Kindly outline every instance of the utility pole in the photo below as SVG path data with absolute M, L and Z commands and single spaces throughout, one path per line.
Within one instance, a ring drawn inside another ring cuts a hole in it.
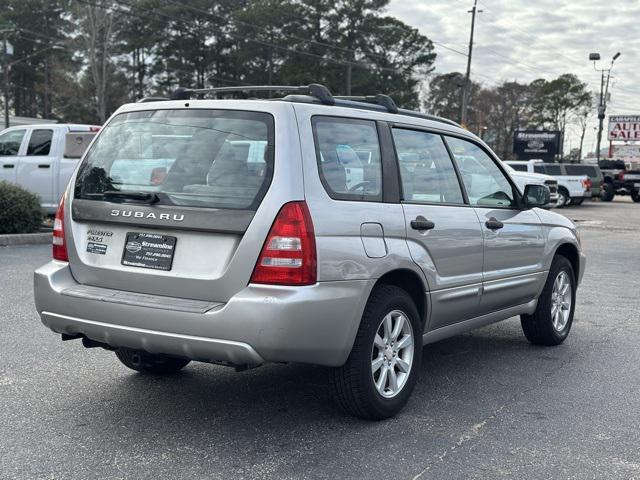
M 601 58 L 599 53 L 591 53 L 588 58 L 594 62 L 594 70 L 601 72 L 601 84 L 598 108 L 598 115 L 599 123 L 597 135 L 596 156 L 597 161 L 600 162 L 600 156 L 601 140 L 603 128 L 603 124 L 606 112 L 606 107 L 608 92 L 611 71 L 615 61 L 620 55 L 620 51 L 613 56 L 609 68 L 597 69 L 596 66 L 596 61 L 600 60 Z M 605 85 L 604 73 L 607 72 L 606 84 Z
M 460 122 L 464 128 L 466 127 L 467 119 L 467 110 L 469 97 L 471 64 L 472 58 L 473 44 L 476 14 L 483 11 L 477 9 L 477 0 L 474 0 L 474 4 L 472 8 L 468 13 L 472 13 L 471 29 L 470 36 L 467 59 L 467 63 L 465 81 L 463 88 L 462 103 L 461 107 Z
M 9 128 L 9 72 L 8 51 L 8 47 L 7 32 L 5 29 L 3 40 L 3 57 L 4 95 L 4 118 L 5 128 Z

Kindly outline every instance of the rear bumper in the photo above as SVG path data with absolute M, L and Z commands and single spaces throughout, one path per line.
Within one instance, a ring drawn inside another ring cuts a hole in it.
M 114 346 L 141 349 L 149 352 L 176 355 L 198 360 L 252 365 L 267 362 L 301 362 L 332 366 L 343 365 L 350 352 L 365 304 L 375 280 L 358 281 L 322 282 L 307 287 L 288 287 L 249 285 L 224 304 L 210 304 L 203 309 L 197 303 L 160 296 L 156 305 L 148 299 L 140 301 L 127 294 L 126 301 L 114 300 L 125 292 L 91 286 L 90 295 L 78 295 L 79 285 L 74 279 L 67 264 L 51 261 L 34 273 L 34 286 L 36 307 L 44 325 L 58 333 L 81 334 L 93 340 Z

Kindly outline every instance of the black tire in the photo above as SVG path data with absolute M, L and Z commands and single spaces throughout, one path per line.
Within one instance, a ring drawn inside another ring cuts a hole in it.
M 532 315 L 521 315 L 521 324 L 525 337 L 532 343 L 538 345 L 554 346 L 562 343 L 567 337 L 570 331 L 572 325 L 576 301 L 576 278 L 570 261 L 565 257 L 561 255 L 556 255 L 553 260 L 545 285 L 538 301 L 537 307 L 535 311 Z M 569 316 L 565 326 L 561 330 L 557 330 L 554 326 L 551 311 L 553 301 L 552 296 L 554 283 L 562 271 L 566 272 L 570 282 L 571 298 L 571 303 L 569 311 Z
M 569 204 L 571 200 L 571 196 L 570 198 L 568 191 L 564 188 L 560 187 L 558 191 L 558 200 L 556 204 L 556 208 L 563 208 Z
M 615 192 L 613 186 L 609 183 L 604 183 L 602 186 L 600 197 L 602 201 L 609 202 L 613 200 L 615 195 Z
M 634 190 L 636 191 L 632 191 L 631 195 L 632 201 L 636 203 L 640 203 L 640 191 Z
M 124 365 L 133 370 L 144 373 L 155 374 L 171 374 L 179 371 L 191 362 L 189 359 L 180 358 L 157 354 L 152 354 L 142 351 L 135 350 L 127 348 L 119 348 L 115 350 L 116 356 Z
M 334 369 L 334 384 L 338 403 L 349 414 L 369 420 L 382 420 L 396 415 L 408 401 L 419 374 L 422 354 L 422 324 L 415 304 L 407 292 L 398 287 L 389 285 L 380 285 L 375 287 L 365 308 L 352 350 L 344 366 Z M 374 340 L 384 317 L 394 310 L 402 311 L 408 321 L 413 337 L 413 360 L 404 384 L 396 395 L 390 398 L 384 397 L 376 388 L 372 371 L 372 357 L 374 349 Z

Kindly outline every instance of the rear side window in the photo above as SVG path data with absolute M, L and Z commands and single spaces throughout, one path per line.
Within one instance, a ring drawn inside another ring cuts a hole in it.
M 190 110 L 162 110 L 125 113 L 114 118 L 102 131 L 85 158 L 79 172 L 75 188 L 76 198 L 103 200 L 105 191 L 155 192 L 161 204 L 185 206 L 256 210 L 270 184 L 273 168 L 274 136 L 273 119 L 268 113 L 194 109 Z
M 376 125 L 374 121 L 369 121 L 331 117 L 313 117 L 313 127 L 318 165 L 322 182 L 330 196 L 337 199 L 350 200 L 361 200 L 380 201 L 382 197 L 381 183 L 382 173 L 380 149 Z
M 597 173 L 595 167 L 591 166 L 583 165 L 565 165 L 565 169 L 568 175 L 587 175 L 592 178 L 597 177 Z
M 44 156 L 49 155 L 53 136 L 53 130 L 47 129 L 41 129 L 37 130 L 33 130 L 30 137 L 27 152 L 27 156 Z
M 402 129 L 394 129 L 393 134 L 400 170 L 403 192 L 403 199 L 407 201 L 462 204 L 464 203 L 462 192 L 453 164 L 442 139 L 439 135 L 425 132 Z
M 558 165 L 544 165 L 544 172 L 542 173 L 545 173 L 549 175 L 562 175 L 562 171 L 560 166 Z
M 14 130 L 8 131 L 0 135 L 0 156 L 14 156 L 18 155 L 21 144 L 25 134 L 26 130 L 23 129 L 19 130 Z

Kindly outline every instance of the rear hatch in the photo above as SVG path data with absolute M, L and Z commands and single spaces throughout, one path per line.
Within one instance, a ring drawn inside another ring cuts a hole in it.
M 102 131 L 87 154 L 76 176 L 71 203 L 71 244 L 69 248 L 70 266 L 74 278 L 82 284 L 135 292 L 201 300 L 226 301 L 248 283 L 258 254 L 273 218 L 265 222 L 252 222 L 271 184 L 274 168 L 274 118 L 266 112 L 183 108 L 179 109 L 133 111 L 116 115 Z
M 603 178 L 602 174 L 600 170 L 596 165 L 566 164 L 565 167 L 566 174 L 575 176 L 582 175 L 587 175 L 591 181 L 592 185 L 592 189 L 600 189 Z

